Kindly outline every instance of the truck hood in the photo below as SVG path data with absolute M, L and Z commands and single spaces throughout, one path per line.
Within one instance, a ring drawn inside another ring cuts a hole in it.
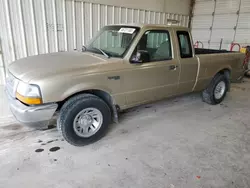
M 77 52 L 57 52 L 59 53 L 54 53 L 32 56 L 22 59 L 18 60 L 9 65 L 9 70 L 14 76 L 23 81 L 28 82 L 33 79 L 37 79 L 41 77 L 47 77 L 58 74 L 72 71 L 77 70 L 88 67 L 93 66 L 104 63 L 107 60 L 98 55 L 93 54 L 86 52 L 87 53 Z

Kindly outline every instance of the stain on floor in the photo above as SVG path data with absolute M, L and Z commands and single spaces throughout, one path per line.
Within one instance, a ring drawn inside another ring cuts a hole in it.
M 22 129 L 23 126 L 19 124 L 11 124 L 9 125 L 0 127 L 3 129 L 6 130 L 17 130 Z
M 57 139 L 53 140 L 49 140 L 47 143 L 47 144 L 50 143 L 57 141 L 59 140 Z
M 53 147 L 48 150 L 51 152 L 55 152 L 61 149 L 59 148 L 61 147 L 55 146 L 57 147 Z
M 40 149 L 36 149 L 35 152 L 39 152 L 37 153 L 42 152 L 45 150 L 41 148 Z

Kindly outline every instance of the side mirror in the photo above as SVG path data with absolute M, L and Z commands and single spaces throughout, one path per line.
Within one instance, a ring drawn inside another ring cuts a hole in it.
M 150 60 L 148 51 L 140 50 L 138 51 L 137 51 L 136 55 L 133 56 L 131 60 L 131 63 L 135 64 L 139 64 L 147 62 L 151 61 Z

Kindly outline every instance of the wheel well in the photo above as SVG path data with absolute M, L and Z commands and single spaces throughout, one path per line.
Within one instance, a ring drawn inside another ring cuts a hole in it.
M 221 70 L 216 74 L 225 74 L 223 75 L 227 76 L 228 79 L 230 79 L 231 74 L 231 70 L 227 68 L 222 70 Z
M 92 94 L 102 99 L 109 107 L 112 113 L 113 120 L 116 122 L 118 122 L 118 116 L 119 106 L 115 104 L 113 99 L 112 98 L 110 94 L 102 90 L 98 90 L 94 89 L 95 90 L 87 90 L 76 93 L 68 97 L 62 101 L 58 103 L 59 105 L 58 104 L 58 109 L 56 110 L 60 110 L 60 109 L 66 101 L 70 98 L 79 94 Z

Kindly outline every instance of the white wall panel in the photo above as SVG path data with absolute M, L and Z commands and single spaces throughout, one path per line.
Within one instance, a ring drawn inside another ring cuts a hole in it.
M 145 9 L 158 12 L 167 12 L 181 14 L 188 15 L 190 10 L 190 4 L 191 0 L 85 0 L 85 2 L 91 2 L 97 4 L 106 4 L 108 5 L 120 7 L 120 6 L 135 9 Z
M 250 36 L 249 31 L 250 33 L 249 29 L 240 29 L 236 31 L 235 41 L 238 43 L 242 44 L 243 45 L 250 45 Z
M 66 28 L 64 24 L 65 24 L 66 20 L 65 21 L 66 16 L 65 9 L 65 2 L 60 0 L 55 0 L 56 14 L 53 16 L 57 16 L 53 20 L 57 22 L 57 35 L 54 36 L 57 36 L 57 41 L 58 51 L 63 51 L 67 50 L 67 44 L 64 40 L 67 34 L 66 33 Z
M 27 55 L 29 56 L 38 54 L 38 45 L 37 40 L 36 29 L 34 13 L 34 5 L 32 0 L 22 0 L 21 3 L 21 4 L 23 15 L 24 32 L 26 41 Z
M 208 15 L 212 16 L 213 10 L 214 12 L 215 1 L 211 0 L 205 0 L 207 1 L 201 0 L 197 0 L 195 3 L 194 10 L 193 10 L 194 15 Z
M 38 49 L 38 54 L 48 53 L 49 52 L 49 48 L 48 45 L 49 45 L 48 41 L 47 26 L 47 22 L 46 13 L 45 4 L 44 0 L 35 0 L 37 1 L 33 1 L 34 8 L 34 12 L 36 32 L 37 37 Z
M 243 13 L 250 13 L 250 1 L 248 0 L 241 0 L 241 5 L 240 12 Z
M 232 41 L 232 39 L 234 36 L 235 31 L 232 29 L 213 29 L 211 38 L 211 42 L 220 42 L 221 39 L 223 39 L 223 43 L 225 43 L 230 44 Z
M 58 48 L 57 28 L 57 23 L 55 17 L 56 13 L 55 4 L 55 0 L 45 0 L 45 9 L 46 21 L 47 21 L 46 25 L 48 40 L 48 46 L 49 52 L 56 52 Z M 55 39 L 57 40 L 52 40 Z
M 3 85 L 5 81 L 5 69 L 3 60 L 3 56 L 1 46 L 1 42 L 0 45 L 0 85 Z M 1 24 L 0 26 L 1 28 Z
M 217 13 L 214 17 L 213 28 L 220 29 L 234 28 L 235 27 L 237 22 L 237 17 L 239 17 L 235 14 L 221 14 L 217 15 Z
M 218 0 L 214 1 L 206 0 L 196 0 L 193 14 L 194 14 L 192 21 L 192 30 L 195 40 L 203 41 L 207 41 L 207 36 L 204 36 L 205 32 L 200 29 L 211 26 L 210 43 L 209 47 L 218 49 L 220 45 L 220 40 L 223 39 L 222 48 L 229 50 L 231 42 L 239 43 L 243 46 L 250 45 L 250 0 Z M 209 15 L 213 15 L 211 17 L 212 22 L 210 25 L 209 19 Z
M 211 32 L 210 28 L 212 27 L 213 23 L 213 14 L 215 6 L 215 1 L 205 0 L 198 0 L 195 2 L 194 11 L 193 9 L 192 28 L 192 32 L 194 44 L 197 41 L 199 41 L 203 43 L 203 47 L 208 49 L 210 40 Z M 201 45 L 198 46 L 201 47 Z
M 12 27 L 10 18 L 8 1 L 0 1 L 0 25 L 1 31 L 0 33 L 2 37 L 0 39 L 1 56 L 2 58 L 1 67 L 3 67 L 3 52 L 6 60 L 7 58 L 9 61 L 13 61 L 17 58 L 16 57 L 14 46 L 14 41 Z
M 235 37 L 235 41 L 239 43 L 243 46 L 250 45 L 250 1 L 248 0 L 241 0 L 241 4 L 239 14 L 238 24 L 237 25 Z
M 220 47 L 220 43 L 216 42 L 217 43 L 210 43 L 209 48 L 212 49 L 217 49 L 217 51 Z
M 210 33 L 211 31 L 207 29 L 206 30 L 204 29 L 194 29 L 193 31 L 192 29 L 193 40 L 195 41 L 199 41 L 197 40 L 204 42 L 208 42 L 210 39 Z
M 8 4 L 9 8 L 9 14 L 12 30 L 12 35 L 15 53 L 15 55 L 17 59 L 25 57 L 28 55 L 27 52 L 27 41 L 25 37 L 24 29 L 23 16 L 23 10 L 21 6 L 21 1 L 19 0 L 9 0 L 4 3 Z M 3 52 L 4 54 L 4 50 L 3 48 Z M 25 10 L 28 11 L 30 10 Z M 4 43 L 4 38 L 3 41 Z
M 165 24 L 168 18 L 180 20 L 180 25 L 187 26 L 188 24 L 189 17 L 184 15 L 166 13 L 159 11 L 155 11 L 128 7 L 106 5 L 78 0 L 0 0 L 0 26 L 1 30 L 0 35 L 3 55 L 0 57 L 2 62 L 7 66 L 12 61 L 29 56 L 46 53 L 71 50 L 75 49 L 80 50 L 82 45 L 86 44 L 99 29 L 105 25 L 109 24 L 128 23 L 138 22 L 143 23 L 150 23 Z M 0 69 L 3 70 L 4 65 L 0 64 Z M 4 75 L 1 73 L 0 78 Z M 1 78 L 0 85 L 3 81 Z M 170 2 L 170 0 L 166 0 L 166 2 Z
M 190 9 L 191 0 L 165 0 L 165 4 L 164 9 L 162 12 L 164 11 L 165 12 L 175 13 L 180 14 L 189 15 Z M 150 1 L 155 2 L 157 1 L 153 1 L 152 0 Z M 145 2 L 145 0 L 142 1 Z
M 212 25 L 213 17 L 211 16 L 204 15 L 200 15 L 198 16 L 194 16 L 192 22 L 193 27 L 191 28 L 196 29 L 209 29 Z
M 216 5 L 215 14 L 236 14 L 239 9 L 240 1 L 241 0 L 216 0 Z
M 240 29 L 250 29 L 250 13 L 243 13 L 239 15 L 238 25 L 237 28 Z

